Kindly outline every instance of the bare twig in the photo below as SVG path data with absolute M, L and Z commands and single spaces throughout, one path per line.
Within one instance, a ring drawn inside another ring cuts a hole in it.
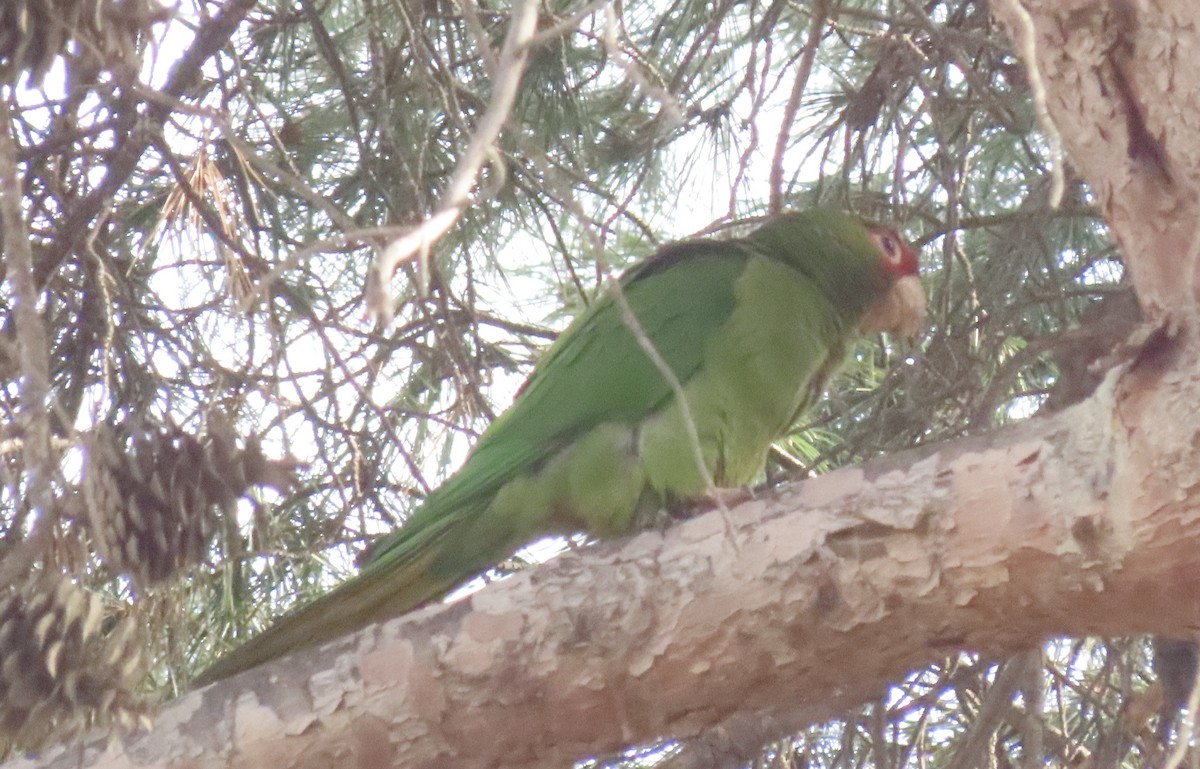
M 473 0 L 467 0 L 458 3 L 462 14 L 462 19 L 467 30 L 471 36 L 480 55 L 487 73 L 489 77 L 496 77 L 499 65 L 496 55 L 490 44 L 489 38 L 479 17 L 478 10 Z
M 617 31 L 619 26 L 617 12 L 613 4 L 609 3 L 606 7 L 605 32 L 603 41 L 609 55 L 624 71 L 626 75 L 632 82 L 659 102 L 665 115 L 672 125 L 684 123 L 684 110 L 676 96 L 663 86 L 651 82 L 643 73 L 638 64 L 620 45 Z
M 533 40 L 532 45 L 540 45 L 548 43 L 579 28 L 584 19 L 610 4 L 611 0 L 594 0 L 570 16 L 539 32 Z
M 134 172 L 144 153 L 169 117 L 172 110 L 164 104 L 150 104 L 142 114 L 130 98 L 115 111 L 114 131 L 116 143 L 105 164 L 103 179 L 91 192 L 68 209 L 61 221 L 58 240 L 39 261 L 35 270 L 36 285 L 42 286 L 62 261 L 85 241 L 96 227 L 95 220 L 111 205 L 113 198 Z M 186 94 L 193 95 L 192 90 L 200 80 L 204 63 L 226 44 L 255 4 L 256 0 L 232 0 L 222 6 L 220 11 L 199 28 L 191 45 L 175 62 L 162 93 L 178 98 Z
M 790 136 L 790 129 L 795 121 L 808 80 L 811 74 L 816 54 L 826 23 L 828 1 L 821 0 L 815 4 L 809 35 L 803 51 L 777 136 L 769 177 L 769 211 L 774 214 L 783 210 L 783 163 Z
M 695 460 L 699 474 L 704 483 L 708 495 L 721 513 L 728 540 L 735 550 L 739 549 L 736 529 L 733 525 L 728 508 L 705 460 L 697 428 L 683 387 L 675 373 L 663 358 L 640 324 L 617 280 L 610 279 L 610 287 L 623 321 L 641 348 L 671 389 L 676 400 L 679 404 L 680 413 Z
M 1034 107 L 1040 125 L 1050 146 L 1052 168 L 1049 204 L 1051 208 L 1057 208 L 1061 202 L 1065 190 L 1064 153 L 1061 135 L 1049 112 L 1047 104 L 1047 94 L 1037 61 L 1036 30 L 1032 17 L 1019 0 L 1000 0 L 1008 5 L 1017 21 L 1017 28 L 1013 30 L 1015 39 L 1014 43 L 1025 65 Z
M 984 764 L 985 753 L 989 743 L 994 737 L 997 729 L 1004 723 L 1009 714 L 1014 696 L 1029 680 L 1031 674 L 1041 670 L 1042 664 L 1042 654 L 1040 648 L 1010 657 L 997 671 L 991 686 L 984 692 L 976 714 L 964 737 L 959 743 L 949 764 L 950 769 L 966 769 Z
M 500 56 L 491 100 L 453 174 L 437 210 L 423 222 L 388 245 L 380 255 L 368 279 L 366 300 L 368 313 L 385 322 L 391 321 L 392 303 L 388 285 L 400 263 L 415 257 L 419 260 L 419 274 L 428 275 L 429 248 L 452 227 L 468 204 L 470 192 L 485 162 L 495 157 L 494 145 L 509 116 L 526 63 L 530 42 L 536 33 L 538 0 L 523 0 L 515 8 Z

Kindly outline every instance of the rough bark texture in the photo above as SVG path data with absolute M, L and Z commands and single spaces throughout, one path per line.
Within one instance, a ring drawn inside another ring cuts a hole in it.
M 1159 355 L 1135 359 L 1108 378 L 1095 398 L 1060 415 L 988 437 L 841 471 L 784 488 L 731 512 L 739 541 L 731 545 L 719 513 L 563 558 L 483 591 L 456 605 L 417 613 L 183 698 L 160 713 L 154 733 L 82 760 L 84 766 L 392 766 L 562 766 L 576 758 L 663 736 L 693 736 L 716 725 L 757 735 L 829 716 L 846 704 L 869 699 L 907 671 L 959 647 L 1010 655 L 1050 636 L 1178 631 L 1200 625 L 1200 518 L 1193 497 L 1200 484 L 1200 467 L 1174 448 L 1200 445 L 1200 418 L 1179 419 L 1181 405 L 1200 401 L 1200 369 L 1174 370 L 1161 363 L 1194 358 L 1193 351 L 1165 341 Z M 80 766 L 77 747 L 45 758 L 45 766 Z M 1149 426 L 1161 451 L 1143 448 Z
M 63 748 L 31 766 L 315 767 L 554 766 L 664 736 L 761 741 L 879 695 L 889 681 L 956 648 L 1008 655 L 1055 635 L 1193 632 L 1200 626 L 1200 422 L 1200 336 L 1195 308 L 1200 156 L 1200 74 L 1189 64 L 1200 45 L 1200 7 L 1192 0 L 994 0 L 994 12 L 1019 38 L 1032 29 L 1035 70 L 1047 88 L 1046 105 L 1075 167 L 1089 180 L 1129 261 L 1140 297 L 1152 320 L 1170 319 L 1106 378 L 1093 398 L 1060 414 L 975 440 L 958 442 L 787 486 L 731 512 L 739 541 L 731 544 L 719 514 L 705 515 L 670 529 L 568 555 L 453 606 L 420 612 L 182 698 L 160 712 L 154 732 L 118 745 Z
M 1025 62 L 1033 80 L 1040 78 L 1046 89 L 1046 106 L 1072 163 L 1095 192 L 1113 234 L 1128 261 L 1141 302 L 1151 317 L 1180 312 L 1193 313 L 1200 288 L 1195 258 L 1200 248 L 1200 201 L 1200 144 L 1194 140 L 1200 127 L 1200 77 L 1192 63 L 1200 41 L 1200 10 L 1192 0 L 993 0 L 991 8 L 1021 51 L 1029 31 L 1024 14 L 1032 23 L 1035 60 Z

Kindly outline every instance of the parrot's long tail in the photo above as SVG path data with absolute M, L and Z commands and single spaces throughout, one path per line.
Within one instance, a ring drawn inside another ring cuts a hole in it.
M 361 572 L 318 598 L 283 617 L 263 632 L 230 652 L 201 673 L 193 682 L 193 689 L 215 682 L 302 649 L 316 647 L 371 623 L 395 617 L 441 596 L 470 576 L 429 567 L 438 556 L 447 537 L 452 538 L 471 522 L 471 515 L 444 516 L 429 525 L 399 530 L 407 535 L 389 541 L 385 551 L 372 559 Z

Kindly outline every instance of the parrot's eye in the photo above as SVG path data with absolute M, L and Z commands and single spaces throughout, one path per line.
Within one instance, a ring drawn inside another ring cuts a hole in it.
M 901 266 L 905 256 L 905 249 L 897 233 L 890 230 L 880 230 L 870 234 L 886 264 L 893 267 Z

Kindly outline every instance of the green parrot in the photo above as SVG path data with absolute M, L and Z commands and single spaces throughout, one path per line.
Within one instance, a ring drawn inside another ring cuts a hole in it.
M 361 572 L 290 615 L 215 663 L 196 680 L 199 685 L 215 681 L 300 649 L 321 644 L 370 623 L 396 616 L 441 596 L 543 535 L 584 531 L 601 538 L 630 533 L 638 520 L 669 504 L 708 497 L 715 488 L 748 485 L 762 472 L 768 450 L 817 399 L 857 334 L 883 331 L 912 336 L 924 325 L 925 299 L 917 275 L 917 256 L 894 231 L 844 213 L 812 210 L 779 215 L 741 239 L 684 241 L 667 246 L 631 269 L 575 319 L 542 356 L 510 407 L 483 432 L 462 467 L 432 492 L 400 528 L 378 541 Z M 666 363 L 678 382 L 670 383 L 659 366 Z M 647 341 L 662 359 L 656 364 L 644 348 Z M 706 470 L 701 472 L 695 438 Z M 679 386 L 687 406 L 675 396 Z

